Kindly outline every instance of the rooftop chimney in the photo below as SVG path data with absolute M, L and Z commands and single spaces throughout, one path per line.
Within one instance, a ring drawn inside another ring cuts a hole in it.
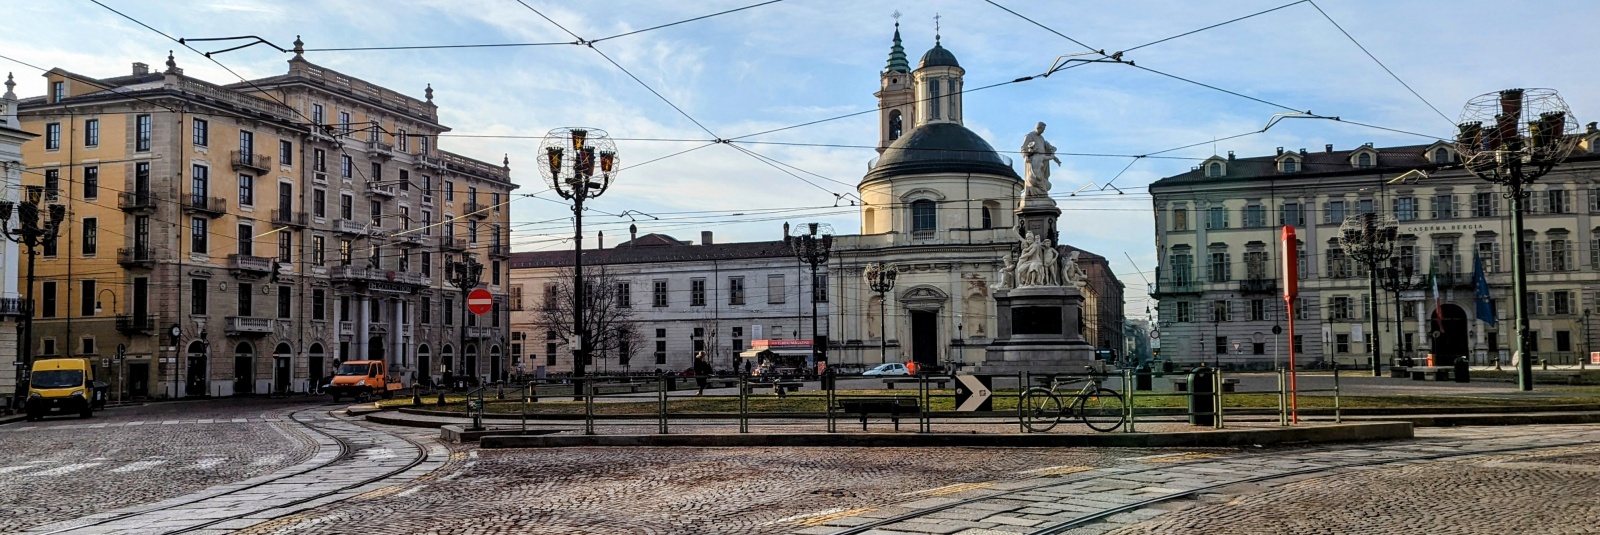
M 1586 125 L 1586 133 L 1593 133 L 1597 132 L 1597 122 L 1591 122 Z
M 701 231 L 701 245 L 713 245 L 713 231 Z
M 1235 159 L 1235 155 L 1234 151 L 1229 150 L 1227 154 L 1228 154 L 1227 160 L 1232 161 Z
M 141 62 L 134 62 L 132 65 L 132 75 L 144 75 L 149 74 L 149 68 L 148 64 Z
M 1325 145 L 1325 152 L 1331 154 L 1333 151 L 1333 144 L 1330 143 Z
M 597 233 L 597 249 L 604 249 L 604 234 L 602 230 Z
M 1280 146 L 1276 148 L 1276 154 L 1277 156 L 1281 156 L 1284 152 L 1284 148 Z
M 637 239 L 637 228 L 635 224 L 630 224 L 629 228 L 630 234 L 630 245 L 637 245 L 636 241 Z
M 1299 151 L 1300 155 L 1305 156 L 1307 153 L 1307 149 L 1305 148 L 1300 148 Z

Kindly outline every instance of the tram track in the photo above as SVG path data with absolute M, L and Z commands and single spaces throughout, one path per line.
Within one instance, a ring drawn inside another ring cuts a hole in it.
M 381 433 L 411 445 L 415 453 L 402 463 L 372 475 L 283 501 L 268 500 L 269 504 L 228 515 L 193 518 L 194 522 L 176 526 L 152 528 L 172 520 L 154 520 L 145 524 L 139 517 L 171 517 L 162 513 L 176 510 L 206 508 L 218 502 L 239 503 L 254 491 L 276 485 L 294 485 L 296 478 L 305 478 L 319 473 L 338 472 L 342 467 L 374 462 L 373 458 L 363 459 L 362 452 L 368 450 L 352 440 L 354 434 L 346 430 L 337 430 L 302 416 L 332 409 L 332 404 L 292 411 L 287 417 L 299 427 L 325 438 L 337 446 L 337 452 L 323 461 L 279 471 L 263 479 L 218 492 L 193 494 L 193 499 L 170 500 L 146 506 L 142 509 L 99 518 L 92 515 L 93 522 L 72 524 L 51 530 L 29 532 L 41 535 L 67 534 L 79 532 L 104 532 L 120 523 L 140 522 L 146 526 L 140 531 L 167 534 L 191 533 L 209 529 L 223 529 L 217 526 L 275 510 L 290 509 L 390 479 L 415 468 L 430 458 L 429 446 L 403 436 Z M 374 434 L 381 432 L 355 426 L 356 433 Z M 323 450 L 312 456 L 326 455 Z M 370 439 L 373 435 L 361 435 Z
M 1551 443 L 1538 446 L 1519 445 L 1478 450 L 1392 456 L 1356 462 L 1337 462 L 1320 466 L 1229 479 L 1212 484 L 1172 492 L 1047 524 L 1027 533 L 1038 535 L 1057 535 L 1116 515 L 1198 495 L 1230 486 L 1318 474 L 1327 477 L 1347 470 L 1452 458 L 1473 458 L 1515 452 L 1525 452 L 1597 444 L 1594 440 Z M 964 498 L 952 502 L 926 507 L 834 531 L 829 535 L 855 535 L 909 521 L 927 518 L 931 515 L 989 501 L 1015 499 L 1025 494 L 1091 483 L 1097 480 L 1166 472 L 1187 467 L 1203 466 L 1217 461 L 1282 460 L 1282 453 L 1264 453 L 1220 459 L 1208 456 L 1202 460 L 1168 463 L 1141 469 L 1106 472 L 1104 467 L 1073 473 L 1072 477 Z M 1323 453 L 1363 451 L 1377 454 L 1406 453 L 1395 445 L 1365 447 L 1343 447 L 1329 446 L 1302 450 L 1300 454 L 1307 457 Z M 1536 433 L 1501 435 L 1498 439 L 1508 439 L 1538 434 Z M 1435 441 L 1406 444 L 1412 446 L 1439 444 Z M 1458 439 L 1452 443 L 1470 443 L 1464 439 Z M 1321 459 L 1310 462 L 1327 463 Z

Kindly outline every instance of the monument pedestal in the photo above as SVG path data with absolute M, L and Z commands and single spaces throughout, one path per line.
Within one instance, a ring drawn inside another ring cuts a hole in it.
M 1082 335 L 1082 313 L 1084 298 L 1081 292 L 1074 286 L 1039 286 L 996 291 L 994 295 L 997 306 L 997 337 L 986 349 L 986 360 L 972 371 L 977 374 L 1013 374 L 1024 371 L 1037 374 L 1084 373 L 1085 367 L 1095 364 L 1095 350 Z

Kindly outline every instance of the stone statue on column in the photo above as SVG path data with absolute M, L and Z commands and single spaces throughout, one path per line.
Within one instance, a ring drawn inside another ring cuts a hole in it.
M 1056 148 L 1042 136 L 1047 124 L 1040 121 L 1034 130 L 1026 135 L 1021 148 L 1021 153 L 1024 160 L 1024 190 L 1023 203 L 1025 207 L 1029 200 L 1038 198 L 1053 206 L 1054 202 L 1049 200 L 1050 182 L 1050 161 L 1060 165 L 1061 161 L 1055 156 Z

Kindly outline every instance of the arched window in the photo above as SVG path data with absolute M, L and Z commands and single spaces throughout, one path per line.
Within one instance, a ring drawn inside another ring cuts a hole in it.
M 1223 176 L 1222 164 L 1219 162 L 1211 162 L 1207 168 L 1207 177 L 1219 177 Z
M 449 344 L 445 344 L 442 349 L 440 363 L 441 367 L 448 370 L 454 368 L 454 352 L 453 347 Z
M 1373 166 L 1372 154 L 1364 152 L 1357 156 L 1357 167 L 1362 168 L 1369 168 Z
M 1297 172 L 1297 167 L 1298 161 L 1293 158 L 1287 158 L 1283 160 L 1282 167 L 1282 172 L 1287 173 L 1292 173 Z
M 903 118 L 900 110 L 894 110 L 889 113 L 888 128 L 888 139 L 891 141 L 896 140 L 903 134 Z
M 878 234 L 876 220 L 876 210 L 870 207 L 863 210 L 863 234 Z
M 1000 222 L 997 218 L 1001 213 L 999 203 L 994 201 L 984 201 L 982 204 L 981 218 L 982 228 L 987 229 L 995 228 Z
M 912 221 L 912 232 L 926 232 L 930 233 L 936 230 L 936 222 L 937 210 L 935 202 L 930 200 L 919 200 L 911 203 Z
M 1433 156 L 1433 163 L 1440 164 L 1445 164 L 1450 162 L 1450 155 L 1448 150 L 1442 147 L 1435 149 Z
M 938 79 L 929 79 L 929 102 L 930 110 L 929 119 L 940 119 L 941 102 L 940 97 L 940 85 Z
M 993 227 L 992 217 L 990 207 L 984 205 L 981 209 L 981 228 L 985 229 L 989 229 Z

